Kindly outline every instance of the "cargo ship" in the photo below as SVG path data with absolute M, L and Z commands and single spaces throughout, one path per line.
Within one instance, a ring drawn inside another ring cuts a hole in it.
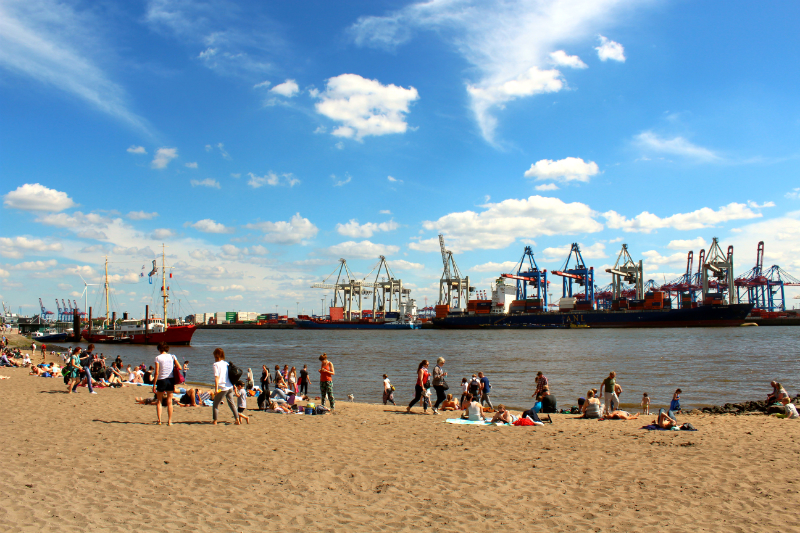
M 331 308 L 331 317 L 316 317 L 300 316 L 295 321 L 295 327 L 299 329 L 349 329 L 372 330 L 398 330 L 421 329 L 423 323 L 411 315 L 401 317 L 399 312 L 388 312 L 377 318 L 356 318 L 348 320 L 344 318 L 340 309 Z
M 169 301 L 169 287 L 167 283 L 166 269 L 170 268 L 165 265 L 165 253 L 162 246 L 162 279 L 161 294 L 163 309 L 162 317 L 149 316 L 149 309 L 146 309 L 145 318 L 130 320 L 126 317 L 118 324 L 115 319 L 109 320 L 109 298 L 108 261 L 106 257 L 104 290 L 106 301 L 106 316 L 102 329 L 92 331 L 90 318 L 89 326 L 80 333 L 87 342 L 96 343 L 122 343 L 156 345 L 164 342 L 170 345 L 190 345 L 193 334 L 197 331 L 197 326 L 190 324 L 169 324 L 167 318 L 167 305 Z M 158 270 L 157 262 L 153 259 L 153 268 L 149 276 L 157 275 Z

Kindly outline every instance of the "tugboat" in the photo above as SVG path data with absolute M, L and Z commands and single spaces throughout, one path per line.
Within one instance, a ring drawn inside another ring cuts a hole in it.
M 82 331 L 83 338 L 92 343 L 117 343 L 148 344 L 153 345 L 165 342 L 170 345 L 190 345 L 192 337 L 197 328 L 190 324 L 168 324 L 167 315 L 167 305 L 169 301 L 169 288 L 167 284 L 166 270 L 173 267 L 166 267 L 164 246 L 162 244 L 162 281 L 161 294 L 163 309 L 162 317 L 148 316 L 150 310 L 146 310 L 146 315 L 143 319 L 125 320 L 120 321 L 119 328 L 115 322 L 109 322 L 109 304 L 108 261 L 106 256 L 105 269 L 105 281 L 104 288 L 106 300 L 106 315 L 103 327 L 100 331 L 91 331 L 91 325 Z M 158 268 L 154 259 L 154 267 L 150 275 L 157 274 Z

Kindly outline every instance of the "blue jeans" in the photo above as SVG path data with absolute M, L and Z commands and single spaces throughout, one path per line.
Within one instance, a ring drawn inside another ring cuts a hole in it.
M 660 408 L 659 412 L 659 416 L 663 413 L 665 413 L 671 418 L 677 422 L 677 418 L 673 411 L 671 410 L 667 410 L 664 408 Z
M 84 367 L 84 370 L 86 374 L 88 388 L 90 393 L 93 392 L 92 380 L 91 375 L 90 368 L 88 367 Z M 75 392 L 78 386 L 77 382 L 71 391 Z
M 274 389 L 271 395 L 272 398 L 278 398 L 283 400 L 287 400 L 288 395 L 282 390 L 278 388 Z

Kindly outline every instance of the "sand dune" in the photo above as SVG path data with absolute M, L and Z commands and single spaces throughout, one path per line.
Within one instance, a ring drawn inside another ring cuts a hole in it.
M 562 531 L 743 531 L 788 529 L 800 488 L 793 452 L 800 436 L 800 423 L 761 416 L 684 416 L 698 428 L 697 432 L 649 432 L 639 429 L 645 421 L 586 421 L 555 415 L 555 423 L 537 428 L 456 426 L 443 423 L 446 415 L 403 415 L 404 409 L 339 401 L 336 414 L 327 416 L 292 416 L 252 412 L 251 424 L 210 426 L 211 408 L 176 408 L 176 426 L 154 426 L 155 407 L 134 405 L 133 398 L 150 390 L 141 386 L 66 395 L 61 380 L 32 377 L 23 369 L 1 369 L 12 379 L 0 381 L 0 394 L 5 408 L 0 423 L 4 472 L 0 484 L 4 500 L 0 528 L 5 531 L 215 531 L 294 530 L 323 531 L 529 531 L 535 528 Z

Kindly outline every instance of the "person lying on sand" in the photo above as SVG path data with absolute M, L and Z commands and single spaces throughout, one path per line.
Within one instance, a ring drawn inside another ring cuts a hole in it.
M 619 410 L 615 410 L 605 417 L 603 419 L 610 420 L 608 419 L 615 420 L 634 420 L 639 418 L 639 413 L 633 415 L 626 411 Z
M 662 407 L 659 412 L 658 420 L 654 420 L 650 423 L 664 429 L 670 429 L 677 426 L 677 421 L 673 416 L 671 410 L 669 413 L 665 411 Z
M 517 419 L 517 417 L 511 414 L 502 403 L 497 407 L 497 411 L 492 418 L 491 423 L 496 423 L 500 422 L 504 423 L 513 424 Z
M 458 409 L 458 405 L 452 394 L 447 394 L 447 398 L 441 405 L 441 411 L 454 411 Z
M 270 403 L 268 409 L 274 412 L 292 413 L 292 409 L 285 404 L 280 404 L 274 401 Z

